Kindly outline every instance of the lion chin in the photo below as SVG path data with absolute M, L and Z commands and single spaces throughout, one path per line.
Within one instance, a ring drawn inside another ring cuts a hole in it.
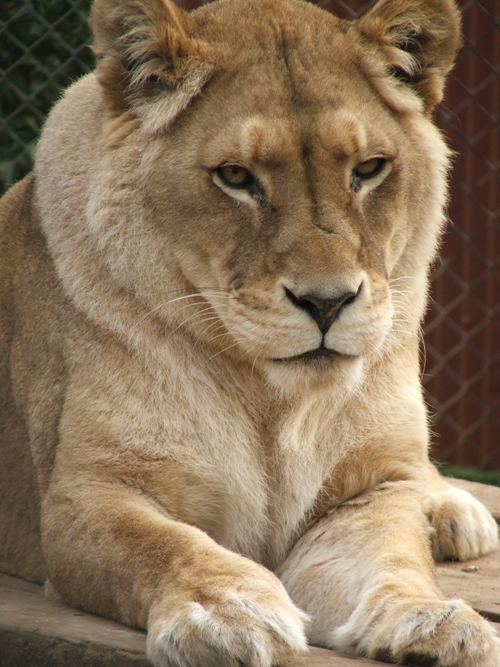
M 297 394 L 303 394 L 320 393 L 326 391 L 339 396 L 344 396 L 353 392 L 362 384 L 364 377 L 363 373 L 364 363 L 361 357 L 349 355 L 343 355 L 336 351 L 324 347 L 320 347 L 297 355 L 268 360 L 265 364 L 265 371 L 268 382 L 271 386 L 284 394 L 291 397 Z
M 147 656 L 156 667 L 266 667 L 287 663 L 312 644 L 388 661 L 446 667 L 499 667 L 500 643 L 489 624 L 461 600 L 445 601 L 435 582 L 432 557 L 464 559 L 486 553 L 498 545 L 498 528 L 486 508 L 464 492 L 452 491 L 428 460 L 429 428 L 420 382 L 420 328 L 426 307 L 429 271 L 444 227 L 449 152 L 432 118 L 460 42 L 460 16 L 453 0 L 379 0 L 359 21 L 344 21 L 303 0 L 216 0 L 188 14 L 172 0 L 95 0 L 90 16 L 97 69 L 71 86 L 49 115 L 37 148 L 34 173 L 12 188 L 0 202 L 0 570 L 38 582 L 71 605 L 147 631 Z

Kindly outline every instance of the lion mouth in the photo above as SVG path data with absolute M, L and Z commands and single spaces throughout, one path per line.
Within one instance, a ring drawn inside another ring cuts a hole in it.
M 272 361 L 279 362 L 288 362 L 303 361 L 307 362 L 327 358 L 335 358 L 345 356 L 335 350 L 322 346 L 315 349 L 307 351 L 301 354 L 293 356 L 280 358 L 273 358 Z

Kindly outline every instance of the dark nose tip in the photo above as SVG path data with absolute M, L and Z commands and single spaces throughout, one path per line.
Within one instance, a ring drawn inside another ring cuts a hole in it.
M 347 292 L 340 297 L 329 299 L 322 298 L 312 294 L 308 294 L 297 296 L 285 287 L 286 296 L 295 306 L 304 310 L 315 320 L 322 334 L 325 335 L 333 323 L 338 317 L 343 307 L 353 302 L 356 297 L 359 293 L 360 287 L 357 292 Z

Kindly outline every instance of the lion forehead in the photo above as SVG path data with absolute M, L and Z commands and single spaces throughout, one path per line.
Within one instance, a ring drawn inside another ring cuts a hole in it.
M 257 112 L 246 116 L 241 113 L 241 118 L 237 118 L 222 127 L 220 132 L 216 132 L 213 140 L 208 142 L 203 153 L 207 160 L 216 164 L 233 160 L 240 160 L 248 164 L 256 163 L 273 164 L 287 159 L 292 160 L 297 157 L 297 151 L 300 146 L 302 130 L 300 123 L 289 116 L 279 115 L 272 117 Z

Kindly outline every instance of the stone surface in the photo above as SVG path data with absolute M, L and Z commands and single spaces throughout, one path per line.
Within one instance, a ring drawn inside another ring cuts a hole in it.
M 476 610 L 491 621 L 500 622 L 500 549 L 489 555 L 468 563 L 452 562 L 440 563 L 437 567 L 437 576 L 439 585 L 447 598 L 459 598 L 464 599 Z
M 143 631 L 130 628 L 100 617 L 68 607 L 64 603 L 44 597 L 42 587 L 7 575 L 0 574 L 0 667 L 152 667 L 145 657 L 146 635 Z M 347 657 L 335 652 L 312 647 L 307 654 L 285 663 L 282 667 L 367 667 L 384 664 L 358 657 Z
M 73 609 L 61 602 L 45 598 L 42 587 L 10 576 L 0 574 L 0 667 L 151 667 L 145 656 L 145 633 L 88 613 Z
M 45 598 L 42 587 L 5 575 L 0 575 L 0 667 L 151 667 L 145 656 L 146 636 L 143 631 L 126 627 L 112 621 L 84 612 L 73 609 L 61 602 Z M 492 556 L 475 562 L 480 564 L 478 572 L 466 574 L 459 569 L 463 564 L 440 565 L 440 576 L 444 573 L 445 588 L 458 593 L 446 591 L 448 595 L 458 595 L 474 605 L 474 600 L 469 596 L 474 590 L 480 591 L 479 587 L 467 587 L 462 584 L 463 577 L 476 577 L 483 569 L 482 577 L 493 585 L 492 573 L 498 582 L 498 562 Z M 312 647 L 307 654 L 286 662 L 280 667 L 367 667 L 386 664 L 358 657 L 349 657 L 333 651 Z M 484 604 L 480 592 L 476 597 L 481 602 L 476 608 L 486 607 L 489 611 L 491 600 Z M 478 578 L 465 580 L 478 582 Z

